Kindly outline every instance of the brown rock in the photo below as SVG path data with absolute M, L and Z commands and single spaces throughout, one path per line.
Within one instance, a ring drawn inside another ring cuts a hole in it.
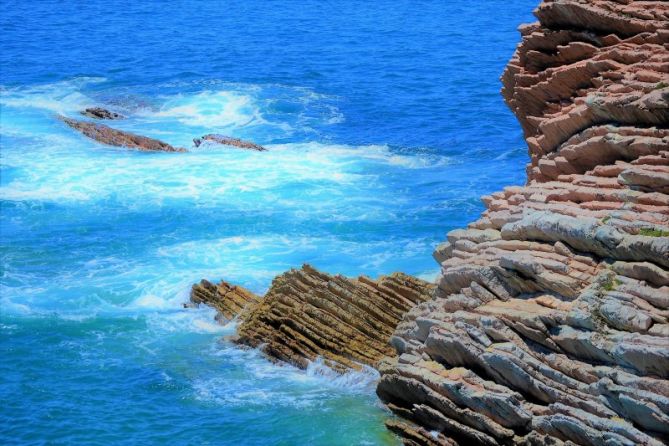
M 246 149 L 258 151 L 267 151 L 267 149 L 257 144 L 239 139 L 222 135 L 216 134 L 208 134 L 199 138 L 195 138 L 193 141 L 195 146 L 198 147 L 204 142 L 207 141 L 222 145 L 226 145 Z
M 220 322 L 227 322 L 237 318 L 241 321 L 245 318 L 252 309 L 256 305 L 261 301 L 261 297 L 240 286 L 235 286 L 223 281 L 216 285 L 204 279 L 198 284 L 193 285 L 190 298 L 191 302 L 196 305 L 203 304 L 211 306 L 217 310 L 217 320 Z
M 233 287 L 224 282 L 216 286 L 206 281 L 194 286 L 191 298 L 192 302 L 212 304 L 227 320 L 239 314 L 241 321 L 236 342 L 251 347 L 257 347 L 271 359 L 286 362 L 305 369 L 311 361 L 322 357 L 327 365 L 341 372 L 351 369 L 360 369 L 363 365 L 374 366 L 379 359 L 393 352 L 389 339 L 401 317 L 412 306 L 429 298 L 435 286 L 399 272 L 373 280 L 363 276 L 356 279 L 324 274 L 306 264 L 300 270 L 294 269 L 276 277 L 266 295 L 261 299 L 241 287 Z
M 89 138 L 106 145 L 136 149 L 143 151 L 186 152 L 184 148 L 176 148 L 168 144 L 158 140 L 116 129 L 95 122 L 81 121 L 61 116 L 59 118 L 70 127 L 78 131 Z

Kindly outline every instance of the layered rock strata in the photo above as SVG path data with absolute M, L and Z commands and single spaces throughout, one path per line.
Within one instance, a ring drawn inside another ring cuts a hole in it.
M 199 284 L 193 285 L 191 292 L 190 300 L 192 304 L 197 305 L 203 304 L 211 306 L 217 310 L 216 320 L 222 323 L 231 321 L 235 319 L 244 320 L 248 313 L 260 302 L 262 298 L 243 287 L 232 285 L 224 281 L 214 284 L 206 280 L 202 280 Z
M 452 231 L 434 254 L 442 268 L 434 298 L 414 307 L 400 323 L 391 341 L 398 354 L 381 362 L 378 395 L 403 421 L 393 420 L 387 425 L 410 445 L 441 444 L 511 444 L 660 445 L 669 442 L 669 9 L 666 2 L 556 0 L 543 2 L 535 12 L 540 22 L 520 28 L 524 38 L 504 75 L 504 97 L 522 124 L 531 156 L 526 187 L 512 187 L 483 198 L 487 211 L 466 229 Z
M 94 122 L 77 120 L 59 115 L 59 119 L 72 128 L 89 138 L 106 145 L 136 149 L 141 151 L 180 152 L 185 152 L 186 150 L 182 148 L 177 148 L 159 140 L 112 128 L 103 124 Z
M 244 149 L 259 151 L 267 151 L 267 149 L 262 146 L 249 141 L 242 140 L 240 139 L 218 134 L 208 134 L 198 138 L 193 139 L 194 147 L 198 147 L 205 142 L 209 142 L 215 144 L 231 146 Z
M 293 269 L 276 277 L 266 295 L 261 299 L 241 287 L 232 287 L 224 282 L 216 286 L 204 281 L 193 287 L 191 302 L 212 304 L 227 320 L 239 314 L 241 321 L 235 342 L 252 347 L 257 347 L 272 360 L 286 362 L 304 369 L 314 360 L 321 358 L 325 364 L 338 371 L 361 369 L 363 365 L 374 366 L 383 357 L 393 352 L 389 339 L 403 314 L 415 305 L 430 298 L 434 285 L 401 273 L 396 273 L 373 280 L 364 276 L 353 280 L 339 275 L 333 276 L 318 271 L 307 264 L 300 269 Z

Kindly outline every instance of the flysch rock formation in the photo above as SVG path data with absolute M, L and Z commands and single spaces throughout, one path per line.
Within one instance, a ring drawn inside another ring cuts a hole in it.
M 218 134 L 208 134 L 198 138 L 193 139 L 194 147 L 198 147 L 205 142 L 210 142 L 215 144 L 231 146 L 249 150 L 262 151 L 267 151 L 267 148 L 249 141 L 242 140 L 240 139 Z
M 95 119 L 108 120 L 117 120 L 125 118 L 121 114 L 111 111 L 101 107 L 89 107 L 79 113 L 82 115 L 91 118 Z
M 364 366 L 374 366 L 383 357 L 393 353 L 389 340 L 402 315 L 415 305 L 430 298 L 436 285 L 398 272 L 375 280 L 362 276 L 352 280 L 340 275 L 333 276 L 320 272 L 307 264 L 300 269 L 293 269 L 276 277 L 267 293 L 262 299 L 245 289 L 222 282 L 217 286 L 205 281 L 192 287 L 191 302 L 209 304 L 219 311 L 219 320 L 229 320 L 237 316 L 241 320 L 235 342 L 242 345 L 259 348 L 269 359 L 288 363 L 303 369 L 319 358 L 332 369 L 342 372 L 352 369 L 359 370 Z
M 143 151 L 180 152 L 187 152 L 182 148 L 177 148 L 159 140 L 112 128 L 103 124 L 87 121 L 78 120 L 59 115 L 59 119 L 70 127 L 86 136 L 100 143 L 112 146 L 129 148 Z
M 216 320 L 222 323 L 228 322 L 236 319 L 240 321 L 245 319 L 248 314 L 260 301 L 261 297 L 243 287 L 229 284 L 228 282 L 222 281 L 218 284 L 214 284 L 206 280 L 203 280 L 198 284 L 193 285 L 191 292 L 190 300 L 193 305 L 197 305 L 204 304 L 212 307 L 217 310 Z
M 442 268 L 434 298 L 416 306 L 403 318 L 391 340 L 397 355 L 382 360 L 377 394 L 399 418 L 386 423 L 408 445 L 497 444 L 661 445 L 669 441 L 669 3 L 656 1 L 555 0 L 542 2 L 535 13 L 540 22 L 521 27 L 522 41 L 503 76 L 503 95 L 523 127 L 531 156 L 526 187 L 509 187 L 483 199 L 487 211 L 466 229 L 452 231 L 434 255 Z

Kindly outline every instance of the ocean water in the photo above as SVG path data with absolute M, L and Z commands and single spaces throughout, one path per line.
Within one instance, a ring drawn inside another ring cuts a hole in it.
M 481 213 L 480 195 L 523 182 L 526 153 L 520 128 L 499 95 L 499 77 L 518 40 L 517 25 L 529 21 L 537 0 L 324 2 L 100 1 L 82 2 L 4 2 L 0 12 L 0 232 L 0 444 L 349 445 L 397 444 L 382 424 L 389 415 L 374 396 L 374 371 L 337 376 L 317 362 L 306 371 L 269 363 L 255 351 L 241 350 L 224 340 L 236 327 L 215 325 L 211 309 L 183 309 L 192 282 L 224 278 L 264 293 L 274 275 L 306 262 L 331 273 L 378 275 L 399 270 L 431 279 L 438 271 L 430 253 L 447 231 L 465 225 Z M 207 145 L 185 154 L 150 154 L 103 146 L 76 134 L 54 118 L 58 114 L 76 117 L 81 108 L 92 105 L 107 106 L 129 117 L 112 125 L 192 149 L 192 138 L 214 132 L 252 140 L 270 148 L 263 154 Z

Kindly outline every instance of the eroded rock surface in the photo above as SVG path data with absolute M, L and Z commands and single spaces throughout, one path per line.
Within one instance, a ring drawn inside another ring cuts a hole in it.
M 541 22 L 521 27 L 522 41 L 504 75 L 504 96 L 523 126 L 531 156 L 527 186 L 509 187 L 483 199 L 487 211 L 466 229 L 452 231 L 434 255 L 442 268 L 434 298 L 414 307 L 401 322 L 391 340 L 397 355 L 382 361 L 377 393 L 403 421 L 389 421 L 389 428 L 403 437 L 406 444 L 505 444 L 656 445 L 669 443 L 669 92 L 669 3 L 648 1 L 544 0 L 535 13 Z
M 206 280 L 202 280 L 199 284 L 193 285 L 190 298 L 191 302 L 196 305 L 203 304 L 211 306 L 217 310 L 217 321 L 222 322 L 228 322 L 236 318 L 241 321 L 245 318 L 248 314 L 260 301 L 261 297 L 243 287 L 229 284 L 228 282 L 222 281 L 218 284 L 214 284 Z
M 222 145 L 232 146 L 244 149 L 259 151 L 267 151 L 267 149 L 260 145 L 256 144 L 252 142 L 246 141 L 240 139 L 222 135 L 218 134 L 208 134 L 199 138 L 195 138 L 193 141 L 195 147 L 199 147 L 203 142 L 209 142 Z
M 360 369 L 363 365 L 374 366 L 383 357 L 393 353 L 389 340 L 402 315 L 415 305 L 429 298 L 435 286 L 426 282 L 398 272 L 375 280 L 362 276 L 356 279 L 350 279 L 339 275 L 333 276 L 318 271 L 307 264 L 300 269 L 293 269 L 276 277 L 267 293 L 262 299 L 239 287 L 232 287 L 224 282 L 216 286 L 204 281 L 193 288 L 192 301 L 208 303 L 216 308 L 229 319 L 240 313 L 241 322 L 235 342 L 252 347 L 257 347 L 271 359 L 286 362 L 305 369 L 311 361 L 322 358 L 327 365 L 338 371 Z
M 78 131 L 87 137 L 103 144 L 120 147 L 124 147 L 144 151 L 181 152 L 187 151 L 182 148 L 176 148 L 162 141 L 155 139 L 112 128 L 103 124 L 87 121 L 81 121 L 59 115 L 59 119 L 72 128 Z

